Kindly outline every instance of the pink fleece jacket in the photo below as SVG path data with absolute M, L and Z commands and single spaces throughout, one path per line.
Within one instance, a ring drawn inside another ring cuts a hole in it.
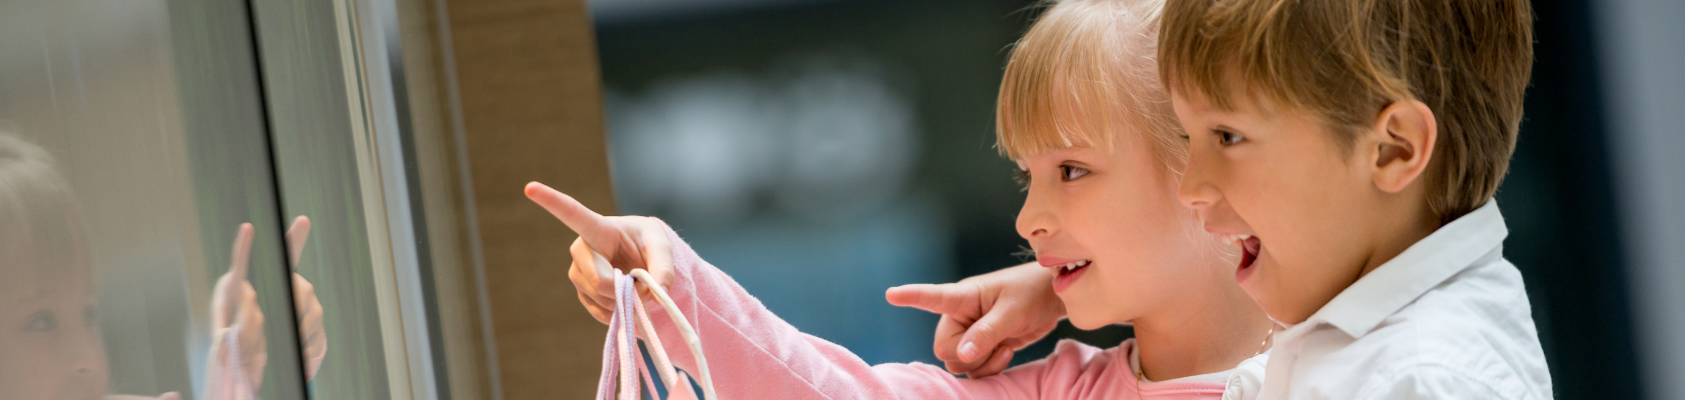
M 699 334 L 719 398 L 725 400 L 780 399 L 1216 399 L 1224 396 L 1224 382 L 1141 382 L 1133 375 L 1128 356 L 1134 345 L 1132 340 L 1110 349 L 1100 349 L 1068 340 L 1060 341 L 1050 357 L 1009 369 L 998 375 L 977 379 L 960 379 L 938 367 L 922 363 L 869 365 L 843 347 L 801 332 L 772 313 L 727 275 L 699 258 L 691 248 L 669 229 L 674 255 L 675 281 L 669 295 Z M 678 368 L 694 371 L 695 361 L 663 307 L 646 299 L 665 351 Z

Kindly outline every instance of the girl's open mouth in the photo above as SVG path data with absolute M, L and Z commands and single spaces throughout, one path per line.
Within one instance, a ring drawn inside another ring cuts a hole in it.
M 1056 277 L 1053 286 L 1055 293 L 1062 292 L 1072 285 L 1086 270 L 1091 263 L 1091 260 L 1079 260 L 1059 265 L 1051 266 L 1054 270 Z

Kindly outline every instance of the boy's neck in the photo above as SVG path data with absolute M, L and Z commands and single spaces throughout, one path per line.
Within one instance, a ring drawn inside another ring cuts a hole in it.
M 1202 292 L 1188 293 L 1175 301 L 1173 305 L 1133 320 L 1142 376 L 1151 381 L 1161 381 L 1228 370 L 1262 351 L 1264 343 L 1275 325 L 1255 302 L 1232 279 L 1227 262 L 1219 261 L 1223 265 L 1201 266 L 1214 274 L 1203 274 L 1193 279 L 1223 279 L 1207 285 L 1190 285 L 1201 288 Z
M 1443 226 L 1439 218 L 1424 206 L 1414 208 L 1411 213 L 1390 214 L 1394 215 L 1404 215 L 1408 217 L 1396 219 L 1393 224 L 1378 224 L 1373 246 L 1369 249 L 1367 257 L 1357 275 L 1359 279 L 1396 257 L 1407 249 L 1436 231 Z

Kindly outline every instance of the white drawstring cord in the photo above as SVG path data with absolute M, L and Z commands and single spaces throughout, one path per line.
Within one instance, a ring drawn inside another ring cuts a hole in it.
M 668 295 L 647 272 L 641 269 L 633 269 L 629 275 L 615 269 L 616 306 L 610 322 L 609 334 L 605 343 L 603 373 L 599 382 L 598 399 L 608 400 L 613 386 L 619 386 L 619 398 L 623 400 L 635 400 L 639 398 L 637 383 L 641 371 L 649 386 L 654 388 L 636 345 L 637 336 L 633 330 L 641 330 L 647 342 L 647 348 L 670 395 L 676 390 L 692 390 L 679 376 L 665 353 L 651 321 L 637 293 L 635 283 L 640 281 L 663 307 L 676 326 L 695 358 L 704 398 L 711 400 L 717 399 L 699 337 L 691 325 Z M 620 385 L 613 385 L 617 374 Z

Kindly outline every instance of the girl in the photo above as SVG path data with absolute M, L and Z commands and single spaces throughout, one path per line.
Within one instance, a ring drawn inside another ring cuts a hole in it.
M 1220 243 L 1202 232 L 1194 214 L 1177 203 L 1177 175 L 1186 150 L 1153 61 L 1162 0 L 1071 0 L 1054 3 L 1016 46 L 1006 69 L 998 102 L 997 139 L 1000 149 L 1017 163 L 1028 183 L 1026 200 L 1016 230 L 1029 241 L 1043 270 L 1013 269 L 1006 275 L 1033 285 L 1052 285 L 1073 325 L 1086 330 L 1117 323 L 1134 323 L 1137 338 L 1104 350 L 1064 340 L 1051 356 L 986 378 L 959 379 L 937 367 L 916 363 L 869 366 L 842 347 L 801 333 L 765 309 L 730 278 L 702 260 L 660 220 L 644 217 L 603 217 L 540 183 L 528 184 L 526 194 L 582 236 L 574 244 L 570 278 L 579 290 L 581 303 L 598 319 L 607 322 L 613 307 L 612 268 L 647 268 L 667 290 L 701 337 L 720 397 L 731 399 L 852 398 L 988 398 L 1059 399 L 1216 398 L 1226 393 L 1239 398 L 1261 381 L 1259 356 L 1274 325 L 1234 281 Z M 692 369 L 695 361 L 680 340 L 666 340 L 665 351 L 679 368 Z M 661 337 L 680 337 L 665 316 L 651 315 Z M 998 351 L 992 356 L 998 364 L 1010 359 L 1010 352 Z

